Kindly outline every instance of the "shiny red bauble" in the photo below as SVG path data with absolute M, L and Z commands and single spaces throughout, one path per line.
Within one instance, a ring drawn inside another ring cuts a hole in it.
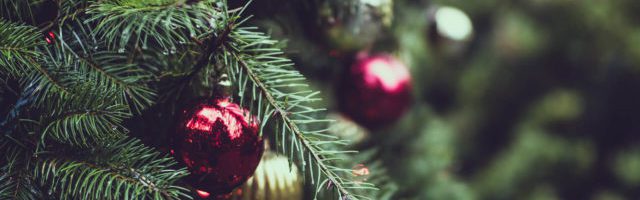
M 340 110 L 347 116 L 357 123 L 367 128 L 372 129 L 379 128 L 390 124 L 400 118 L 410 106 L 411 100 L 411 80 L 408 68 L 401 62 L 389 55 L 376 55 L 372 56 L 360 56 L 353 65 L 349 68 L 342 81 L 336 89 L 338 98 L 338 105 Z
M 237 104 L 230 102 L 226 99 L 209 99 L 199 101 L 185 110 L 179 122 L 177 130 L 172 140 L 172 154 L 189 169 L 190 175 L 185 179 L 192 184 L 198 195 L 203 194 L 224 195 L 243 183 L 253 174 L 260 161 L 264 148 L 263 141 L 259 134 L 259 127 L 257 119 L 246 110 L 241 108 Z
M 47 43 L 48 44 L 52 44 L 54 43 L 56 38 L 54 32 L 50 31 L 46 33 L 45 36 L 45 40 Z

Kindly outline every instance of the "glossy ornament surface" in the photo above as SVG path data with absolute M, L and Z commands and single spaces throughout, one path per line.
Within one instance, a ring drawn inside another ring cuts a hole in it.
M 52 44 L 54 43 L 56 38 L 54 32 L 50 31 L 46 33 L 45 36 L 45 40 L 47 43 L 48 44 Z
M 192 184 L 198 196 L 203 197 L 211 195 L 224 195 L 243 183 L 253 174 L 261 158 L 264 148 L 262 139 L 259 135 L 258 120 L 246 110 L 241 108 L 237 104 L 230 102 L 226 99 L 208 99 L 197 102 L 185 111 L 179 122 L 176 134 L 172 141 L 173 145 L 172 154 L 187 167 L 191 174 L 187 177 L 187 181 Z
M 378 128 L 389 124 L 395 121 L 404 114 L 410 105 L 411 99 L 411 79 L 409 71 L 405 65 L 391 56 L 387 55 L 377 55 L 373 56 L 364 56 L 358 59 L 351 67 L 344 77 L 342 82 L 337 89 L 339 101 L 338 102 L 340 110 L 351 119 L 361 125 L 370 129 Z

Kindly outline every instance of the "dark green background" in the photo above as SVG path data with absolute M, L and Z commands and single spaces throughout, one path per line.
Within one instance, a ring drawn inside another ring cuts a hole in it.
M 268 30 L 277 38 L 287 40 L 288 51 L 305 75 L 311 78 L 316 88 L 324 90 L 325 104 L 335 111 L 334 90 L 344 69 L 349 67 L 354 54 L 365 49 L 393 54 L 409 66 L 413 80 L 414 101 L 409 112 L 391 127 L 367 133 L 368 137 L 353 148 L 364 150 L 376 149 L 379 153 L 375 155 L 396 187 L 391 198 L 428 199 L 636 199 L 640 194 L 640 116 L 640 27 L 639 2 L 632 0 L 559 0 L 393 1 L 393 13 L 382 12 L 383 16 L 392 16 L 392 23 L 384 24 L 379 20 L 366 20 L 363 16 L 381 14 L 359 9 L 359 1 L 295 1 L 261 0 L 252 3 L 247 12 L 256 15 L 251 22 Z M 452 42 L 429 34 L 435 26 L 430 25 L 428 10 L 439 5 L 458 7 L 468 14 L 474 26 L 474 36 L 457 52 L 447 51 Z M 332 37 L 330 31 L 339 31 L 341 37 Z M 373 7 L 374 12 L 385 9 Z M 230 1 L 239 5 L 244 1 Z M 328 23 L 332 19 L 339 23 Z

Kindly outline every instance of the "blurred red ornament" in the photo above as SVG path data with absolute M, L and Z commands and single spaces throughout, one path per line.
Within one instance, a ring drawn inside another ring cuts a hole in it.
M 55 40 L 55 34 L 51 31 L 50 31 L 46 34 L 45 35 L 45 39 L 48 44 L 53 44 Z
M 261 158 L 264 148 L 263 141 L 258 132 L 258 120 L 246 110 L 241 108 L 236 104 L 230 102 L 226 99 L 208 99 L 203 101 L 199 101 L 194 105 L 187 109 L 179 122 L 176 134 L 173 140 L 173 147 L 171 151 L 178 161 L 186 165 L 191 174 L 186 178 L 195 188 L 198 196 L 205 198 L 211 194 L 217 196 L 229 193 L 236 187 L 245 182 L 254 172 Z
M 375 56 L 363 56 L 356 61 L 351 67 L 337 90 L 339 100 L 338 104 L 341 111 L 354 121 L 361 125 L 370 129 L 378 128 L 396 121 L 407 110 L 410 105 L 411 99 L 411 78 L 407 67 L 402 63 L 391 56 L 387 55 L 377 55 Z

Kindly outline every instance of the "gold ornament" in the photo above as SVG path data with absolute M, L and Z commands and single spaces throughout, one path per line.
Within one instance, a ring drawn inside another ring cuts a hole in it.
M 244 184 L 240 188 L 233 192 L 232 200 L 298 200 L 302 199 L 303 189 L 302 179 L 296 165 L 290 165 L 287 157 L 285 156 L 279 155 L 271 151 L 266 151 L 264 154 L 260 163 L 255 171 L 254 175 Z

